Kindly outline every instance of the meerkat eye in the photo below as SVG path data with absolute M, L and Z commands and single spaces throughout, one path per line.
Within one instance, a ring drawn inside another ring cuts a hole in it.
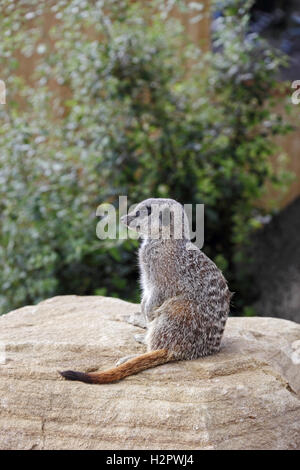
M 151 214 L 152 209 L 151 206 L 146 206 L 147 212 L 147 216 L 150 216 Z
M 140 211 L 137 211 L 135 215 L 136 217 L 140 217 Z

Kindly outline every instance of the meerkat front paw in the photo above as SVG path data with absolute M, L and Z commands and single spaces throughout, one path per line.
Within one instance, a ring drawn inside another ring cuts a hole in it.
M 143 314 L 140 312 L 135 312 L 130 315 L 124 318 L 129 323 L 133 325 L 142 328 L 147 328 L 146 321 Z

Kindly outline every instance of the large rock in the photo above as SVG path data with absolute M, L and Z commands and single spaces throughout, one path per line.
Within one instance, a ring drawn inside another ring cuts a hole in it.
M 119 357 L 144 351 L 144 347 L 136 343 L 132 336 L 141 330 L 126 323 L 123 318 L 140 307 L 112 298 L 65 296 L 47 300 L 36 306 L 23 307 L 0 318 L 0 340 L 2 344 L 2 363 L 0 369 L 0 449 L 286 449 L 300 449 L 300 326 L 290 321 L 271 318 L 229 318 L 221 352 L 217 355 L 193 361 L 166 364 L 130 377 L 118 383 L 103 385 L 90 385 L 78 382 L 66 382 L 58 375 L 57 370 L 72 368 L 79 370 L 104 369 L 112 365 Z

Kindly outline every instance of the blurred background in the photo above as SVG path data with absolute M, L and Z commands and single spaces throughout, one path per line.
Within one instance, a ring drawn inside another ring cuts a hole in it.
M 170 197 L 187 204 L 205 203 L 205 241 L 203 250 L 223 271 L 233 292 L 232 315 L 255 315 L 274 316 L 300 321 L 300 164 L 298 152 L 300 105 L 292 104 L 292 81 L 300 79 L 300 0 L 262 1 L 232 0 L 216 1 L 158 0 L 79 0 L 45 1 L 1 0 L 0 78 L 6 84 L 6 105 L 0 105 L 0 314 L 56 295 L 107 295 L 138 302 L 139 294 L 136 252 L 139 242 L 132 240 L 99 240 L 96 236 L 96 209 L 100 203 L 109 202 L 118 207 L 118 195 L 127 195 L 129 205 L 148 197 Z

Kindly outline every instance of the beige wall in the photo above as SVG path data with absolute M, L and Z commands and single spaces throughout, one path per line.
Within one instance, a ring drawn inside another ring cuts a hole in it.
M 297 130 L 287 136 L 283 136 L 278 139 L 279 143 L 287 154 L 289 158 L 287 165 L 288 170 L 294 172 L 295 179 L 289 187 L 287 191 L 283 195 L 279 197 L 279 203 L 280 207 L 283 207 L 294 200 L 294 199 L 300 195 L 300 153 L 299 149 L 300 139 L 300 120 L 299 118 L 298 126 Z M 269 191 L 269 199 L 274 195 L 274 191 Z M 300 116 L 300 104 L 297 105 L 299 110 L 297 114 Z M 268 200 L 266 197 L 266 203 Z

